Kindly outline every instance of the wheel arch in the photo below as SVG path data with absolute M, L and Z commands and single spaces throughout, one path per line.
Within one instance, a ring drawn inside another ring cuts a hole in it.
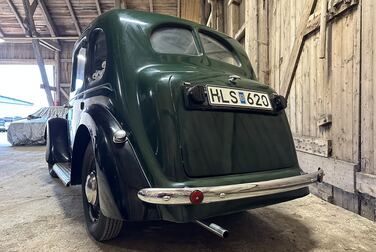
M 71 174 L 71 184 L 73 185 L 77 185 L 81 184 L 82 178 L 82 172 L 83 158 L 87 145 L 90 143 L 91 137 L 89 130 L 86 126 L 87 125 L 80 125 L 77 130 L 75 136 L 72 152 Z

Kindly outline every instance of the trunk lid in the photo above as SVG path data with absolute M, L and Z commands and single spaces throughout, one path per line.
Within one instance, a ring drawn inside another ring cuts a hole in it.
M 229 84 L 229 75 L 222 73 L 204 73 L 193 76 L 178 77 L 174 76 L 170 81 L 170 87 L 173 97 L 177 114 L 178 136 L 185 173 L 190 177 L 203 177 L 256 172 L 279 169 L 293 166 L 295 162 L 294 148 L 288 123 L 284 112 L 277 113 L 251 112 L 237 109 L 189 110 L 184 104 L 184 96 L 182 90 L 183 83 L 188 82 L 192 85 L 212 85 L 224 87 L 258 91 L 270 94 L 273 92 L 269 87 L 247 79 L 238 80 L 235 87 Z

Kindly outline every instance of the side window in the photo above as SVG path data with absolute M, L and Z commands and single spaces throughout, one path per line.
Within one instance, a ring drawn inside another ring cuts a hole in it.
M 205 34 L 201 33 L 199 33 L 200 38 L 206 55 L 210 58 L 224 62 L 230 64 L 237 66 L 241 66 L 236 56 L 221 43 L 215 39 Z
M 73 79 L 72 87 L 71 90 L 72 92 L 81 89 L 83 85 L 85 76 L 86 53 L 86 48 L 81 47 L 76 55 L 74 60 L 75 62 L 75 72 L 74 70 L 75 75 Z
M 107 61 L 107 49 L 106 40 L 104 32 L 100 29 L 96 29 L 92 34 L 90 46 L 90 60 L 89 69 L 88 73 L 89 85 L 92 85 L 102 78 L 105 72 Z

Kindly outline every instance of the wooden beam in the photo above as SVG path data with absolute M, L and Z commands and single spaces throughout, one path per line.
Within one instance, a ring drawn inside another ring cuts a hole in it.
M 0 64 L 14 64 L 18 65 L 23 64 L 36 64 L 35 59 L 16 59 L 12 58 L 14 59 L 0 59 Z M 45 64 L 49 65 L 54 64 L 55 61 L 51 59 L 46 59 L 44 60 Z
M 38 4 L 38 0 L 34 0 L 30 6 L 31 13 L 31 17 L 32 15 L 33 17 Z
M 20 15 L 17 9 L 12 0 L 6 0 L 14 15 L 17 20 L 17 21 L 21 27 L 24 33 L 27 35 L 28 33 L 27 31 L 24 23 L 21 16 Z
M 201 14 L 200 19 L 200 23 L 202 24 L 206 24 L 205 6 L 205 1 L 207 0 L 201 0 L 200 3 L 200 13 L 201 11 L 200 16 Z
M 177 17 L 179 17 L 180 19 L 181 15 L 181 0 L 177 0 Z
M 327 8 L 328 4 L 327 3 L 328 0 L 322 0 L 321 6 L 321 10 L 320 26 L 320 34 L 319 53 L 319 58 L 321 59 L 325 58 L 326 44 L 326 33 L 327 15 Z
M 323 169 L 325 174 L 324 178 L 324 182 L 335 186 L 347 192 L 354 193 L 355 191 L 355 173 L 358 168 L 358 164 L 356 164 L 332 158 L 328 158 L 297 151 L 297 155 L 301 169 L 305 172 L 314 172 L 319 168 Z
M 311 137 L 303 136 L 295 136 L 293 137 L 294 141 L 296 150 L 299 151 L 308 153 L 320 156 L 327 157 L 331 156 L 332 148 L 332 141 L 330 140 Z
M 99 0 L 95 0 L 96 7 L 98 15 L 101 15 L 102 13 L 102 11 L 100 5 Z
M 52 19 L 49 12 L 47 8 L 44 0 L 38 0 L 39 5 L 42 11 L 42 13 L 46 22 L 46 24 L 52 37 L 54 37 L 58 36 L 57 33 L 57 31 Z
M 41 75 L 42 80 L 45 90 L 49 106 L 53 106 L 53 100 L 50 87 L 49 84 L 43 58 L 40 50 L 38 40 L 32 40 L 33 49 Z M 23 4 L 26 16 L 27 23 L 28 27 L 28 32 L 30 36 L 36 36 L 37 34 L 35 27 L 34 21 L 30 10 L 29 1 L 27 0 L 23 0 Z
M 230 0 L 228 3 L 228 13 L 229 33 L 231 37 L 234 37 L 239 28 L 239 6 L 235 5 L 232 0 Z
M 73 7 L 71 3 L 71 0 L 65 0 L 67 6 L 71 17 L 75 27 L 78 34 L 79 35 L 81 35 L 81 29 L 75 13 Z
M 69 99 L 69 96 L 67 92 L 62 88 L 60 88 L 60 91 L 67 100 Z
M 302 13 L 301 19 L 297 31 L 297 35 L 294 42 L 292 50 L 290 54 L 289 59 L 287 64 L 287 68 L 283 78 L 283 82 L 281 84 L 281 93 L 287 100 L 290 91 L 297 67 L 304 44 L 304 31 L 307 25 L 310 15 L 316 6 L 317 0 L 308 0 Z
M 240 28 L 234 35 L 233 37 L 238 41 L 239 41 L 243 38 L 245 37 L 245 32 L 246 24 L 244 23 Z
M 153 0 L 149 0 L 149 12 L 154 12 Z
M 360 192 L 364 194 L 367 194 L 373 197 L 376 197 L 376 175 L 369 174 L 361 172 L 357 172 L 356 175 L 356 189 Z

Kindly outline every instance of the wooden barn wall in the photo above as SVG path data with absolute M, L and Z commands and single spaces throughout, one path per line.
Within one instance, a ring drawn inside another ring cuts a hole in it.
M 375 152 L 376 142 L 376 89 L 375 53 L 376 41 L 376 1 L 372 0 L 347 1 L 335 0 L 328 0 L 328 14 L 342 6 L 351 6 L 346 11 L 327 22 L 325 56 L 324 60 L 319 58 L 320 39 L 319 28 L 305 37 L 297 68 L 291 87 L 286 112 L 294 138 L 300 164 L 303 170 L 310 172 L 320 167 L 325 169 L 325 183 L 311 190 L 329 201 L 374 220 L 376 219 L 376 156 Z M 283 81 L 297 34 L 299 25 L 302 21 L 302 16 L 309 1 L 293 0 L 242 0 L 248 4 L 237 9 L 238 13 L 245 12 L 245 34 L 244 45 L 259 80 L 272 86 L 278 93 L 282 92 Z M 243 24 L 238 24 L 240 16 L 236 19 L 231 19 L 229 8 L 226 9 L 225 20 L 233 20 L 232 24 L 226 23 L 225 32 L 235 38 L 234 26 L 238 28 Z M 321 0 L 317 0 L 316 7 L 310 17 L 310 21 L 321 16 Z M 325 152 L 315 153 L 312 148 L 316 146 L 325 147 Z M 331 123 L 323 123 L 324 118 Z
M 362 135 L 361 140 L 362 144 L 361 161 L 361 167 L 363 172 L 376 175 L 376 152 L 374 151 L 376 147 L 376 73 L 375 69 L 376 65 L 376 55 L 375 51 L 376 47 L 376 17 L 375 13 L 376 9 L 376 1 L 370 0 L 363 0 L 362 5 L 362 63 L 362 71 L 361 80 L 362 84 L 361 97 L 362 95 L 361 104 L 362 111 L 361 116 L 362 123 L 361 125 Z
M 181 0 L 180 12 L 181 18 L 185 19 L 198 23 L 200 23 L 201 15 L 201 0 Z
M 359 79 L 360 73 L 360 10 L 356 9 L 347 13 L 328 24 L 327 32 L 326 55 L 325 59 L 319 59 L 318 55 L 319 41 L 319 33 L 311 34 L 305 41 L 288 100 L 288 106 L 287 113 L 293 134 L 297 136 L 304 136 L 323 139 L 330 139 L 332 143 L 332 157 L 341 160 L 352 163 L 357 163 L 359 156 L 359 125 L 360 83 Z M 270 14 L 269 18 L 270 40 L 269 51 L 270 73 L 270 84 L 279 93 L 296 33 L 296 28 L 300 21 L 300 16 L 303 11 L 305 2 L 298 0 L 284 0 L 282 1 L 270 1 Z M 317 122 L 322 115 L 332 115 L 332 124 L 328 127 L 318 127 Z M 318 7 L 314 12 L 319 12 Z M 319 0 L 317 6 L 321 6 Z

